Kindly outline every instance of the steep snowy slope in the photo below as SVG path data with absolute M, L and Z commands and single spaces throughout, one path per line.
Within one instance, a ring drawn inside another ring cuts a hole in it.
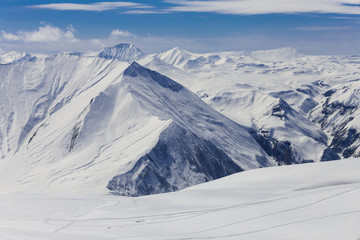
M 219 178 L 244 170 L 275 165 L 272 161 L 251 136 L 246 129 L 218 113 L 181 85 L 166 77 L 143 67 L 136 63 L 126 62 L 138 56 L 138 52 L 130 44 L 123 48 L 118 45 L 111 49 L 112 59 L 78 53 L 64 53 L 42 60 L 21 62 L 0 66 L 1 115 L 0 134 L 1 151 L 0 172 L 0 186 L 2 191 L 6 189 L 40 191 L 107 192 L 106 187 L 117 194 L 134 196 L 179 190 L 189 186 Z
M 5 239 L 34 240 L 99 240 L 122 239 L 186 239 L 287 240 L 321 239 L 332 240 L 355 240 L 360 238 L 359 222 L 360 218 L 360 177 L 359 173 L 360 159 L 346 159 L 339 161 L 267 168 L 248 171 L 176 192 L 136 198 L 104 195 L 81 195 L 65 193 L 64 195 L 34 194 L 0 194 L 0 238 Z
M 167 52 L 161 53 L 142 59 L 140 63 L 169 76 L 188 87 L 207 103 L 228 117 L 240 124 L 249 127 L 251 133 L 267 153 L 273 157 L 280 164 L 288 164 L 302 162 L 339 159 L 339 155 L 344 157 L 357 156 L 358 138 L 358 133 L 352 125 L 345 128 L 351 131 L 340 129 L 350 121 L 353 123 L 359 104 L 358 86 L 356 80 L 359 73 L 359 56 L 342 57 L 338 56 L 303 56 L 291 48 L 263 51 L 255 51 L 248 54 L 241 52 L 208 53 L 204 54 L 193 53 L 176 48 Z M 332 103 L 329 97 L 330 91 L 337 91 L 342 97 L 342 101 L 352 112 L 341 117 L 336 112 L 324 114 Z M 322 122 L 335 115 L 338 122 L 332 129 Z M 171 64 L 176 70 L 164 66 Z M 346 155 L 341 155 L 344 150 Z

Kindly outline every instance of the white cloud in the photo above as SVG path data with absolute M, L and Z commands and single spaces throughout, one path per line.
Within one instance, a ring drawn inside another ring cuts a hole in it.
M 34 42 L 56 42 L 63 41 L 72 42 L 76 42 L 77 40 L 74 35 L 74 28 L 70 25 L 66 30 L 60 29 L 62 28 L 55 27 L 48 25 L 44 25 L 46 26 L 42 26 L 35 30 L 31 31 L 20 31 L 15 34 L 10 33 L 3 31 L 1 31 L 1 40 L 10 41 Z
M 103 48 L 107 46 L 100 40 L 102 39 L 90 39 L 90 41 L 91 45 L 96 46 Z
M 134 37 L 135 35 L 127 31 L 119 30 L 120 29 L 116 29 L 112 31 L 110 35 L 110 38 L 126 37 Z
M 6 31 L 1 31 L 1 40 L 13 41 L 17 41 L 20 40 L 20 37 L 17 35 L 5 32 Z
M 320 13 L 329 13 L 352 14 L 360 14 L 359 0 L 206 0 L 165 0 L 166 2 L 176 5 L 168 9 L 177 12 L 212 12 L 224 14 L 241 14 L 245 15 L 258 14 L 283 13 L 305 13 L 309 12 Z
M 57 10 L 66 11 L 96 11 L 98 12 L 111 10 L 122 9 L 121 13 L 130 14 L 161 14 L 175 12 L 211 12 L 223 14 L 240 14 L 245 15 L 260 14 L 283 13 L 327 13 L 350 14 L 360 14 L 360 0 L 163 0 L 164 2 L 174 5 L 167 8 L 165 7 L 157 9 L 153 6 L 145 4 L 133 2 L 98 2 L 86 4 L 70 3 L 57 3 L 34 5 L 28 6 L 32 8 Z
M 97 2 L 93 3 L 87 4 L 63 3 L 46 4 L 38 5 L 33 5 L 28 7 L 34 8 L 47 9 L 55 10 L 70 11 L 68 10 L 77 11 L 99 11 L 97 12 L 124 8 L 151 8 L 151 6 L 143 4 L 131 2 Z

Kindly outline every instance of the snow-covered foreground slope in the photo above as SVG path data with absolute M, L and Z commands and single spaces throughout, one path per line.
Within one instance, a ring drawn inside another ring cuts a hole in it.
M 294 240 L 299 239 L 356 240 L 360 238 L 360 201 L 360 159 L 345 159 L 340 161 L 277 167 L 247 171 L 177 192 L 135 198 L 106 195 L 96 195 L 0 194 L 0 239 L 29 240 L 58 240 L 155 239 L 254 239 Z

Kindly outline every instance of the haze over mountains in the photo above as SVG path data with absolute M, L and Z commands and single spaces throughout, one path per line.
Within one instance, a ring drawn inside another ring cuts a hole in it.
M 326 161 L 360 156 L 359 123 L 360 56 L 303 56 L 291 48 L 267 51 L 196 54 L 177 48 L 162 53 L 144 54 L 132 44 L 120 44 L 95 53 L 62 53 L 48 57 L 23 54 L 2 55 L 0 69 L 0 181 L 1 191 L 64 192 L 111 193 L 129 196 L 137 196 L 174 191 L 246 170 L 279 165 Z

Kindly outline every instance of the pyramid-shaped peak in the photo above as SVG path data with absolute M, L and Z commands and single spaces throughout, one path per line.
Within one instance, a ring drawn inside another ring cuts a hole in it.
M 111 47 L 107 47 L 102 50 L 99 54 L 98 56 L 102 58 L 109 59 L 117 59 L 121 61 L 130 62 L 130 63 L 140 58 L 141 55 L 143 55 L 143 52 L 132 44 L 125 43 L 121 43 Z

